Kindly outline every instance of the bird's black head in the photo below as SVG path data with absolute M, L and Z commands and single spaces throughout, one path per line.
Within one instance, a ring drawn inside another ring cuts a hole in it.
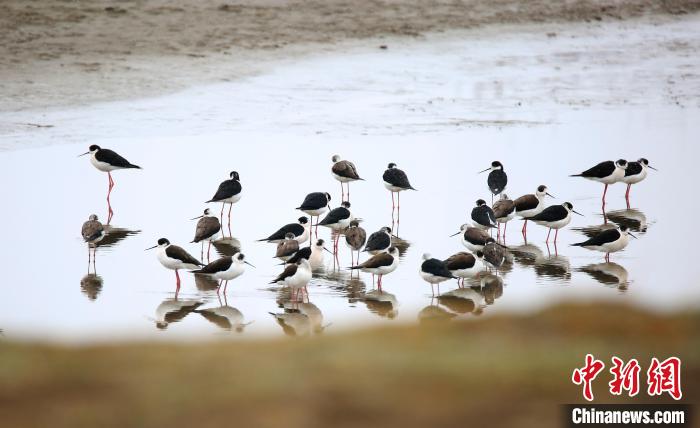
M 476 206 L 481 206 L 486 204 L 486 202 L 482 199 L 478 199 L 476 202 Z
M 357 220 L 352 220 L 349 225 L 351 227 L 358 227 L 359 225 L 359 221 Z
M 482 251 L 476 251 L 476 257 L 480 259 L 484 257 L 484 255 Z
M 491 164 L 492 168 L 495 169 L 503 169 L 503 165 L 498 161 L 493 161 Z
M 239 180 L 239 176 L 238 172 L 234 171 L 231 171 L 230 174 L 230 178 L 235 180 Z
M 638 161 L 638 162 L 647 166 L 649 165 L 649 161 L 645 158 L 640 158 Z
M 562 205 L 566 207 L 569 211 L 573 210 L 573 205 L 569 202 L 564 202 Z
M 168 239 L 164 238 L 160 238 L 157 242 L 158 246 L 162 246 L 169 245 L 170 243 Z
M 389 163 L 387 167 L 389 169 L 395 168 L 397 166 L 396 164 L 392 162 L 393 163 Z
M 244 254 L 243 253 L 239 253 L 237 254 L 237 258 L 239 261 L 243 261 L 245 258 Z
M 616 165 L 622 168 L 627 168 L 627 161 L 624 159 L 619 159 L 616 161 Z
M 388 248 L 387 252 L 390 254 L 394 253 L 394 252 L 398 251 L 397 247 L 393 246 L 392 246 Z
M 547 191 L 547 187 L 545 185 L 541 185 L 537 187 L 537 191 L 541 193 Z
M 336 163 L 340 161 L 341 160 L 340 156 L 336 154 L 332 156 L 332 162 Z
M 207 208 L 203 210 L 205 211 L 202 213 L 206 216 L 210 215 L 210 210 L 211 209 Z
M 381 230 L 387 233 L 391 234 L 392 232 L 392 228 L 390 227 L 383 227 Z
M 98 220 L 98 216 L 96 214 L 92 214 L 89 216 L 89 220 L 92 221 L 96 221 Z
M 303 225 L 308 223 L 308 218 L 305 216 L 303 216 L 298 219 L 298 222 Z
M 101 149 L 100 148 L 98 145 L 94 145 L 94 144 L 90 146 L 89 147 L 89 152 L 95 152 Z
M 331 196 L 327 191 L 325 194 L 328 202 L 332 201 L 331 200 Z
M 316 242 L 316 246 L 322 247 L 324 245 L 325 241 L 322 239 L 318 239 Z
M 351 205 L 349 201 L 344 201 L 340 204 L 345 208 L 348 208 L 349 209 Z

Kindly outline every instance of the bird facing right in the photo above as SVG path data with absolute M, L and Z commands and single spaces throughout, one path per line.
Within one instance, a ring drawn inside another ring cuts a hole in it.
M 608 263 L 610 254 L 611 253 L 621 251 L 628 245 L 629 239 L 628 237 L 631 236 L 636 239 L 638 238 L 630 232 L 627 226 L 622 225 L 617 228 L 606 229 L 585 241 L 572 244 L 574 246 L 579 246 L 589 250 L 602 252 L 606 254 L 605 259 Z

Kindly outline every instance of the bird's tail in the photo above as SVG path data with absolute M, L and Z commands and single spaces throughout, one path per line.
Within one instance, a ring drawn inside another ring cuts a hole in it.
M 417 189 L 411 186 L 409 186 L 409 189 L 412 190 L 417 191 Z
M 126 167 L 128 168 L 133 169 L 143 169 L 140 166 L 132 164 L 130 164 Z
M 583 246 L 584 242 L 580 242 L 578 243 L 574 243 L 570 245 L 572 246 Z
M 584 175 L 581 174 L 572 174 L 574 175 L 569 175 L 569 177 L 580 177 Z

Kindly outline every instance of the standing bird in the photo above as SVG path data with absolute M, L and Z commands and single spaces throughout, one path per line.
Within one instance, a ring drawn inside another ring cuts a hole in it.
M 494 203 L 492 208 L 498 225 L 497 237 L 501 236 L 500 235 L 500 224 L 504 224 L 504 229 L 503 234 L 504 240 L 506 234 L 507 222 L 511 220 L 515 217 L 516 213 L 515 205 L 514 201 L 510 200 L 506 194 L 502 193 L 499 200 Z
M 397 219 L 396 223 L 398 224 L 400 219 L 400 192 L 407 190 L 416 190 L 410 183 L 405 172 L 397 168 L 395 163 L 389 163 L 382 177 L 386 188 L 391 192 L 392 200 L 392 223 L 394 223 L 394 211 L 397 210 Z M 396 205 L 394 202 L 394 192 L 397 196 Z
M 230 179 L 221 182 L 215 194 L 207 203 L 218 202 L 222 202 L 222 207 L 220 217 L 221 224 L 223 224 L 223 216 L 224 208 L 227 203 L 229 204 L 228 223 L 229 235 L 231 235 L 231 213 L 232 205 L 240 200 L 242 189 L 238 172 L 232 170 L 229 175 Z
M 399 261 L 399 250 L 395 247 L 390 247 L 387 251 L 373 256 L 364 262 L 350 268 L 351 270 L 358 269 L 371 274 L 378 275 L 377 284 L 378 289 L 382 292 L 382 280 L 383 276 L 392 272 L 398 267 Z
M 147 248 L 146 250 L 157 248 L 157 257 L 159 261 L 164 267 L 175 271 L 177 283 L 176 293 L 180 288 L 180 283 L 179 270 L 182 269 L 193 270 L 197 269 L 204 264 L 192 256 L 179 246 L 172 245 L 168 239 L 164 238 L 160 238 L 155 246 Z
M 482 251 L 478 251 L 474 254 L 466 252 L 460 252 L 451 256 L 444 261 L 446 267 L 452 275 L 456 277 L 458 281 L 458 288 L 464 288 L 464 278 L 471 278 L 475 276 L 485 268 L 483 263 L 484 255 Z
M 277 284 L 281 283 L 291 288 L 294 299 L 298 301 L 298 295 L 300 291 L 305 290 L 312 277 L 311 267 L 308 260 L 304 259 L 300 259 L 298 263 L 290 264 L 286 265 L 284 271 L 273 280 L 269 284 Z
M 604 161 L 585 171 L 579 174 L 570 175 L 573 177 L 581 177 L 605 184 L 602 200 L 603 205 L 605 205 L 605 199 L 608 187 L 610 185 L 622 180 L 625 175 L 625 171 L 628 165 L 627 161 L 623 159 L 620 159 L 614 162 L 612 161 Z
M 285 264 L 296 264 L 302 259 L 308 260 L 312 268 L 317 268 L 323 265 L 324 256 L 323 251 L 326 251 L 332 254 L 324 245 L 325 241 L 322 239 L 318 239 L 314 245 L 307 247 L 301 248 L 292 256 L 287 260 Z
M 290 233 L 294 234 L 294 239 L 301 245 L 309 238 L 310 230 L 309 218 L 303 216 L 299 218 L 297 223 L 289 223 L 282 227 L 272 234 L 265 238 L 258 240 L 258 242 L 265 241 L 269 243 L 278 243 L 284 240 L 287 234 Z
M 491 192 L 492 196 L 492 205 L 493 203 L 493 196 L 498 195 L 504 190 L 507 184 L 507 175 L 504 171 L 503 165 L 498 161 L 494 161 L 491 163 L 491 167 L 479 172 L 479 174 L 490 170 L 490 172 L 487 178 L 487 184 Z
M 83 223 L 81 232 L 84 242 L 88 244 L 88 253 L 89 257 L 88 262 L 88 271 L 89 271 L 91 260 L 94 268 L 95 264 L 96 251 L 97 243 L 105 237 L 105 232 L 104 227 L 98 219 L 97 215 L 92 214 L 87 221 Z M 91 254 L 91 247 L 92 249 L 92 257 Z
M 540 213 L 544 208 L 544 199 L 546 195 L 555 198 L 547 192 L 548 188 L 544 185 L 540 185 L 534 194 L 528 194 L 520 197 L 513 201 L 514 203 L 516 211 L 516 215 L 524 219 L 524 223 L 522 232 L 526 237 L 527 229 L 527 224 L 528 218 Z
M 579 246 L 587 249 L 606 253 L 605 258 L 606 262 L 610 262 L 610 253 L 621 251 L 623 249 L 628 245 L 629 239 L 628 237 L 631 236 L 636 239 L 638 238 L 629 231 L 628 226 L 622 225 L 618 228 L 606 229 L 585 241 L 572 244 L 574 246 Z
M 496 220 L 494 212 L 486 203 L 483 199 L 476 200 L 476 206 L 472 209 L 471 214 L 471 218 L 475 227 L 483 229 L 493 228 L 497 226 Z
M 331 195 L 326 192 L 314 192 L 307 195 L 302 203 L 297 209 L 302 211 L 309 215 L 311 219 L 311 226 L 314 226 L 312 218 L 317 217 L 317 222 L 315 226 L 315 236 L 318 237 L 318 217 L 322 214 L 329 210 L 329 203 L 331 199 Z
M 546 241 L 548 244 L 552 228 L 556 230 L 555 235 L 554 242 L 556 245 L 558 234 L 558 230 L 564 227 L 570 223 L 572 213 L 583 216 L 574 210 L 573 209 L 573 205 L 568 202 L 562 203 L 564 204 L 550 206 L 544 209 L 541 213 L 529 218 L 529 219 L 538 224 L 549 228 L 549 230 Z
M 91 145 L 88 152 L 79 155 L 79 157 L 90 154 L 91 155 L 90 160 L 94 167 L 103 172 L 107 172 L 109 181 L 107 198 L 108 206 L 108 219 L 107 224 L 110 224 L 113 215 L 113 211 L 111 207 L 110 198 L 111 192 L 115 184 L 112 178 L 111 173 L 112 171 L 120 169 L 141 169 L 141 167 L 130 163 L 130 162 L 112 150 L 100 148 L 98 145 Z
M 434 285 L 438 284 L 438 295 L 440 294 L 439 287 L 439 283 L 451 279 L 455 278 L 451 272 L 448 269 L 443 261 L 435 258 L 431 258 L 431 254 L 425 253 L 423 256 L 423 261 L 420 267 L 419 273 L 421 277 L 431 285 L 432 294 L 434 297 Z
M 353 181 L 364 180 L 358 174 L 355 165 L 350 161 L 341 159 L 339 155 L 334 155 L 332 158 L 333 165 L 331 170 L 334 178 L 340 182 L 341 188 L 341 201 L 345 201 L 345 195 L 343 183 L 346 183 L 347 189 L 347 200 L 349 201 L 350 198 L 349 183 Z
M 495 269 L 497 269 L 501 267 L 505 261 L 506 253 L 505 247 L 498 243 L 492 238 L 489 238 L 484 246 L 483 251 L 483 256 L 484 260 L 487 264 Z
M 365 247 L 363 251 L 368 252 L 373 255 L 386 251 L 392 244 L 392 229 L 389 227 L 382 227 L 379 231 L 372 233 L 367 240 Z
M 353 219 L 353 216 L 350 210 L 351 203 L 347 201 L 343 201 L 339 207 L 333 209 L 317 224 L 328 227 L 337 232 L 338 231 L 346 229 L 350 224 Z M 340 233 L 337 233 L 333 244 L 334 252 L 337 256 L 338 248 L 338 241 L 340 237 Z
M 351 252 L 351 266 L 355 266 L 354 252 L 357 252 L 357 258 L 359 263 L 359 254 L 361 249 L 365 244 L 367 236 L 365 229 L 359 226 L 359 222 L 356 220 L 352 220 L 348 228 L 345 232 L 346 245 L 350 248 Z
M 625 174 L 621 181 L 627 184 L 627 188 L 625 196 L 629 209 L 629 197 L 631 185 L 638 183 L 645 179 L 649 168 L 655 170 L 657 169 L 651 166 L 646 158 L 641 158 L 637 161 L 629 162 L 625 170 Z
M 229 281 L 236 278 L 244 273 L 245 269 L 245 264 L 254 267 L 254 266 L 245 260 L 244 254 L 238 252 L 231 256 L 225 256 L 201 268 L 202 269 L 193 270 L 191 273 L 207 275 L 216 280 L 220 281 L 217 291 L 224 282 L 226 283 L 223 292 L 226 293 L 226 289 Z
M 218 219 L 212 215 L 210 209 L 206 208 L 201 216 L 196 217 L 190 220 L 199 219 L 196 226 L 195 235 L 191 243 L 202 243 L 201 248 L 201 253 L 200 257 L 203 258 L 204 241 L 208 241 L 207 261 L 210 261 L 210 254 L 211 242 L 217 238 L 219 233 L 221 230 L 221 225 Z
M 485 230 L 478 228 L 469 226 L 468 224 L 464 224 L 460 227 L 460 231 L 449 236 L 453 237 L 457 235 L 461 235 L 460 239 L 463 245 L 471 251 L 479 251 L 483 249 L 483 247 L 490 236 Z
M 277 247 L 275 257 L 283 261 L 287 260 L 299 250 L 299 242 L 295 241 L 295 236 L 292 232 L 288 232 L 285 236 L 285 239 L 277 244 Z

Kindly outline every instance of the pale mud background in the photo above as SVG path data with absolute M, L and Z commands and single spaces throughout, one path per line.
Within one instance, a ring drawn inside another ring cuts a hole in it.
M 179 90 L 196 84 L 226 81 L 256 74 L 281 61 L 312 53 L 341 51 L 347 47 L 343 42 L 353 41 L 376 48 L 398 38 L 421 38 L 426 34 L 458 29 L 473 29 L 496 24 L 510 26 L 521 24 L 544 23 L 566 28 L 570 22 L 619 21 L 642 18 L 653 24 L 700 10 L 700 0 L 655 1 L 521 1 L 517 0 L 437 1 L 408 0 L 392 1 L 287 1 L 281 0 L 245 1 L 205 0 L 194 2 L 179 0 L 147 1 L 41 1 L 5 0 L 0 6 L 0 112 L 148 96 Z M 688 40 L 676 45 L 651 46 L 650 54 L 677 49 L 696 56 L 698 40 Z M 508 26 L 494 32 L 495 37 Z

